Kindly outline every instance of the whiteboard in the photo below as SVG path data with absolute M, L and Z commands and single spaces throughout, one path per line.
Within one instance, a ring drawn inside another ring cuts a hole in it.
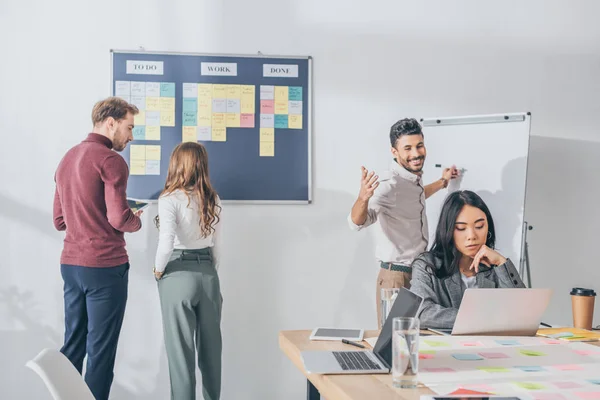
M 524 245 L 524 213 L 526 190 L 527 164 L 529 149 L 530 121 L 531 117 L 529 113 L 501 114 L 443 118 L 431 118 L 421 119 L 427 153 L 423 176 L 425 185 L 440 178 L 444 167 L 455 165 L 461 172 L 461 177 L 450 182 L 447 189 L 440 191 L 429 198 L 426 205 L 430 240 L 429 247 L 433 244 L 436 229 L 442 205 L 448 194 L 457 190 L 470 190 L 478 194 L 489 207 L 496 229 L 496 249 L 504 256 L 511 259 L 517 268 L 521 265 Z

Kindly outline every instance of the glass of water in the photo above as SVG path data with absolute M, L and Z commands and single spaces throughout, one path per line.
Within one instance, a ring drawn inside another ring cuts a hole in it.
M 398 288 L 382 288 L 380 296 L 380 309 L 381 327 L 382 329 L 391 309 L 395 300 L 399 293 L 400 289 Z
M 403 388 L 417 388 L 417 381 L 419 354 L 418 350 L 419 344 L 419 339 L 420 323 L 418 318 L 398 317 L 393 319 L 392 344 L 392 368 L 393 386 Z

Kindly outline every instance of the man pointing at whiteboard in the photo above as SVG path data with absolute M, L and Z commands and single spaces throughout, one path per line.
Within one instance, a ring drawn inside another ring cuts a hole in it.
M 390 134 L 391 150 L 394 157 L 389 170 L 380 177 L 362 167 L 360 192 L 348 218 L 351 228 L 358 231 L 379 221 L 377 236 L 376 257 L 381 267 L 378 275 L 376 289 L 378 324 L 381 329 L 380 306 L 381 288 L 390 288 L 409 287 L 412 274 L 410 265 L 415 257 L 426 250 L 429 236 L 427 218 L 425 210 L 425 200 L 438 191 L 448 186 L 449 180 L 458 177 L 458 171 L 454 166 L 445 169 L 440 179 L 423 187 L 421 176 L 426 156 L 426 150 L 421 125 L 414 119 L 404 119 L 397 122 L 391 127 Z

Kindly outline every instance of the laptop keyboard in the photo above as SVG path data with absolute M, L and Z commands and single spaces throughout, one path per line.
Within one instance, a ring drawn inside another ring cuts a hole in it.
M 377 364 L 372 361 L 368 356 L 366 352 L 357 351 L 337 352 L 334 351 L 333 354 L 343 370 L 381 370 L 382 368 Z

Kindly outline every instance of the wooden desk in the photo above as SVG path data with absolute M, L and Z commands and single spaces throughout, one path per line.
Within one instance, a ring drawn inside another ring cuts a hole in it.
M 304 368 L 300 352 L 306 350 L 357 350 L 355 347 L 338 342 L 314 341 L 309 340 L 311 330 L 300 330 L 296 331 L 282 331 L 279 335 L 279 347 L 294 364 L 307 378 L 307 400 L 319 400 L 319 393 L 328 400 L 335 400 L 339 399 L 348 400 L 419 400 L 420 395 L 435 394 L 426 387 L 414 389 L 399 389 L 392 386 L 392 374 L 352 375 L 331 375 L 307 374 Z M 365 331 L 365 338 L 377 336 L 378 331 Z M 367 347 L 369 345 L 363 342 Z

